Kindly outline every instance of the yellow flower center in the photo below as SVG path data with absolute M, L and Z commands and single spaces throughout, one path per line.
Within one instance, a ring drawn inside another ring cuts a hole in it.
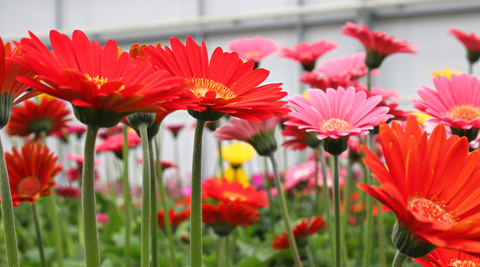
M 447 210 L 446 206 L 440 205 L 440 203 L 420 197 L 411 197 L 408 202 L 407 209 L 410 210 L 414 208 L 419 211 L 433 222 L 443 223 L 447 223 L 453 225 L 455 224 L 456 220 L 454 216 Z
M 237 96 L 224 85 L 220 83 L 208 79 L 202 78 L 191 78 L 190 81 L 192 81 L 195 85 L 191 90 L 197 98 L 204 97 L 205 97 L 206 93 L 210 91 L 212 91 L 216 93 L 216 98 L 221 98 L 227 100 L 231 99 L 236 97 Z
M 349 123 L 343 120 L 337 118 L 333 118 L 321 123 L 320 124 L 320 128 L 324 131 L 331 131 L 336 130 L 340 132 L 343 132 L 349 129 L 350 129 Z
M 243 195 L 238 193 L 225 191 L 222 195 L 226 198 L 231 201 L 235 201 L 239 200 L 240 201 L 244 201 L 248 199 Z
M 261 56 L 262 54 L 261 52 L 257 51 L 250 51 L 246 53 L 245 52 L 245 57 L 247 58 L 251 58 Z
M 37 193 L 41 190 L 41 181 L 35 176 L 28 176 L 20 180 L 17 186 L 17 191 L 20 195 L 27 196 L 32 196 Z
M 480 262 L 476 261 L 466 260 L 463 261 L 455 259 L 456 260 L 452 260 L 450 264 L 448 264 L 448 266 L 455 267 L 477 267 L 477 264 Z
M 480 117 L 480 112 L 477 107 L 476 107 L 472 105 L 460 105 L 462 106 L 457 106 L 451 109 L 448 113 L 448 114 L 451 119 L 458 120 L 463 120 L 467 122 L 467 123 Z
M 96 84 L 98 89 L 100 89 L 104 84 L 108 82 L 108 78 L 104 78 L 99 76 L 93 77 L 92 78 L 89 74 L 85 74 L 85 77 L 90 81 Z M 125 87 L 125 85 L 122 85 L 119 89 L 119 90 L 123 90 Z

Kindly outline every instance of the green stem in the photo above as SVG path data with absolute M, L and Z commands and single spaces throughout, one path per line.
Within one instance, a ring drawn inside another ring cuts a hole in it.
M 364 255 L 364 262 L 363 267 L 370 267 L 370 262 L 373 239 L 373 228 L 374 224 L 373 217 L 373 199 L 371 196 L 367 196 L 367 228 L 365 238 L 366 236 Z M 368 147 L 370 151 L 374 151 L 375 147 L 374 140 L 374 135 L 372 131 L 368 136 Z M 371 175 L 367 174 L 366 177 L 366 185 L 372 185 L 372 179 Z
M 292 230 L 288 211 L 284 194 L 281 187 L 281 183 L 278 170 L 278 167 L 273 153 L 270 153 L 269 157 L 273 168 L 275 185 L 277 190 L 279 203 L 284 221 L 285 225 L 286 232 L 288 237 L 290 247 L 295 264 L 296 267 L 303 267 L 301 262 L 300 257 L 294 236 Z
M 170 266 L 176 267 L 176 258 L 175 253 L 174 242 L 172 232 L 172 228 L 170 223 L 170 219 L 168 211 L 167 200 L 167 195 L 165 191 L 165 188 L 163 180 L 162 167 L 160 161 L 160 148 L 158 144 L 156 147 L 156 153 L 157 157 L 156 166 L 158 180 L 160 197 L 162 206 L 164 211 L 164 220 L 165 228 L 167 236 L 169 243 L 171 262 Z M 152 213 L 152 217 L 156 216 Z
M 49 201 L 52 223 L 53 232 L 55 241 L 56 253 L 58 265 L 56 266 L 61 267 L 63 266 L 63 247 L 61 237 L 58 220 L 57 215 L 57 210 L 56 205 L 55 196 L 53 193 L 48 199 L 49 199 Z M 68 235 L 68 232 L 64 234 Z
M 266 190 L 269 201 L 269 207 L 271 224 L 273 224 L 275 220 L 274 206 L 273 197 L 271 193 L 271 187 L 269 175 L 268 170 L 268 162 L 266 157 L 263 157 L 264 161 L 264 178 L 265 190 Z
M 393 262 L 392 267 L 403 267 L 405 263 L 409 257 L 403 254 L 398 251 L 397 251 Z
M 348 221 L 350 202 L 350 189 L 352 186 L 354 181 L 353 176 L 353 172 L 352 163 L 350 159 L 348 159 L 347 166 L 347 174 L 345 188 L 343 196 L 344 210 L 342 221 L 343 221 L 344 236 L 348 225 Z
M 329 192 L 327 180 L 326 166 L 327 166 L 324 154 L 324 149 L 323 144 L 320 144 L 318 150 L 319 155 L 321 164 L 322 177 L 323 185 L 322 187 L 324 199 L 325 211 L 327 220 L 327 224 L 328 230 L 331 249 L 332 253 L 332 258 L 334 253 L 334 246 L 333 239 L 334 241 L 333 226 L 333 222 L 331 214 L 331 209 Z
M 149 140 L 150 167 L 150 171 L 151 177 L 150 176 L 151 202 L 151 207 L 150 211 L 151 217 L 150 227 L 152 258 L 152 262 L 151 267 L 158 267 L 157 242 L 157 225 L 156 221 L 157 221 L 156 213 L 157 209 L 156 202 L 156 195 L 157 197 L 155 178 L 155 163 L 153 155 L 153 147 L 152 140 Z
M 7 258 L 7 267 L 18 267 L 20 266 L 18 254 L 18 248 L 15 227 L 14 215 L 8 173 L 2 144 L 0 138 L 0 196 L 2 196 L 2 201 L 0 202 L 1 208 L 6 252 Z
M 474 63 L 469 62 L 469 70 L 468 68 L 469 72 L 469 75 L 472 75 L 473 73 L 473 69 Z
M 339 158 L 338 154 L 333 156 L 334 166 L 333 180 L 334 184 L 334 206 L 335 218 L 334 216 L 335 222 L 335 250 L 334 267 L 341 267 L 341 229 L 340 206 L 340 199 L 339 176 Z
M 315 263 L 313 255 L 309 246 L 307 245 L 305 249 L 307 254 L 309 265 L 309 267 L 314 267 L 316 266 Z
M 368 91 L 371 92 L 371 71 L 373 71 L 369 68 L 367 68 L 366 82 L 367 88 Z
M 44 256 L 43 243 L 40 228 L 38 218 L 38 216 L 35 203 L 34 203 L 30 206 L 32 206 L 32 212 L 34 220 L 35 228 L 37 236 L 38 245 L 41 262 L 43 267 L 46 267 L 45 258 Z
M 206 121 L 201 120 L 197 120 L 194 138 L 193 158 L 192 165 L 192 174 L 191 197 L 191 217 L 190 222 L 191 226 L 190 241 L 190 267 L 200 267 L 203 265 L 202 244 L 202 141 L 204 128 Z
M 86 267 L 100 267 L 100 258 L 96 217 L 95 181 L 94 170 L 94 159 L 96 138 L 99 128 L 96 126 L 88 125 L 86 135 L 84 151 L 83 180 L 82 178 L 82 199 L 83 221 L 84 244 L 85 252 Z
M 319 207 L 320 199 L 319 200 L 320 195 L 319 176 L 319 161 L 320 163 L 319 157 L 320 157 L 319 153 L 317 149 L 314 149 L 315 169 L 315 195 L 314 210 L 314 214 L 317 214 L 315 215 L 320 216 L 320 211 Z
M 228 256 L 228 248 L 227 244 L 228 240 L 228 236 L 223 236 L 225 237 L 219 236 L 219 249 L 218 254 L 219 252 L 218 259 L 218 267 L 225 267 L 227 266 Z
M 142 142 L 142 169 L 143 173 L 142 184 L 142 197 L 141 220 L 141 267 L 150 267 L 150 245 L 149 241 L 150 233 L 150 207 L 151 201 L 150 178 L 151 178 L 150 167 L 149 143 L 147 129 L 147 125 L 142 123 L 139 127 L 140 135 Z
M 225 177 L 224 176 L 223 158 L 222 156 L 221 141 L 219 140 L 218 139 L 217 143 L 219 159 L 217 160 L 219 160 L 218 164 L 219 164 L 221 178 Z
M 379 246 L 380 262 L 380 266 L 382 267 L 386 267 L 387 263 L 386 262 L 385 241 L 384 228 L 384 221 L 383 214 L 381 210 L 381 203 L 377 202 L 377 218 L 378 232 Z
M 124 250 L 125 256 L 124 258 L 126 267 L 130 267 L 130 259 L 131 255 L 130 248 L 131 222 L 130 224 L 130 211 L 131 201 L 129 181 L 129 157 L 128 134 L 128 126 L 124 124 L 123 129 L 124 141 L 122 153 L 123 163 L 123 181 L 124 193 L 123 191 L 124 199 L 124 214 L 125 218 L 124 222 L 125 226 L 125 239 Z
M 82 218 L 83 214 L 82 212 L 81 203 L 76 202 L 77 209 L 77 213 L 78 227 L 78 233 L 79 243 L 82 244 L 83 244 L 83 222 Z

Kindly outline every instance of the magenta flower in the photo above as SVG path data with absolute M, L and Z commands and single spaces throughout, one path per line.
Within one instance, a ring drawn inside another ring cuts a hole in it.
M 76 162 L 80 167 L 83 167 L 84 157 L 83 155 L 77 155 L 70 153 L 66 153 L 66 157 L 71 160 Z M 101 161 L 95 158 L 94 165 L 101 165 Z
M 175 139 L 177 137 L 179 132 L 185 127 L 185 124 L 181 123 L 176 123 L 178 124 L 169 124 L 165 125 L 166 130 L 167 128 L 173 135 Z
M 480 37 L 479 37 L 474 33 L 467 34 L 457 29 L 453 28 L 452 27 L 449 31 L 449 32 L 456 37 L 459 41 L 463 43 L 467 50 L 467 57 L 470 63 L 475 63 L 480 57 Z
M 107 213 L 97 213 L 96 215 L 97 223 L 98 223 L 102 225 L 106 225 L 104 226 L 108 225 L 109 219 L 109 217 Z
M 325 91 L 328 88 L 333 88 L 335 89 L 339 87 L 347 87 L 354 86 L 354 87 L 358 86 L 358 82 L 356 80 L 352 80 L 349 76 L 329 76 L 321 72 L 316 71 L 312 72 L 307 71 L 299 78 L 300 82 L 311 86 L 314 88 L 320 89 Z
M 67 198 L 79 198 L 81 194 L 81 190 L 79 187 L 63 186 L 60 186 L 56 187 L 55 191 L 57 195 Z
M 124 141 L 124 137 L 123 133 L 121 133 L 116 135 L 107 137 L 106 139 L 96 147 L 96 152 L 105 152 L 110 151 L 114 152 L 117 157 L 122 158 L 122 152 Z M 135 131 L 129 131 L 127 134 L 127 138 L 129 147 L 132 148 L 140 144 L 142 140 L 138 136 Z
M 307 183 L 311 178 L 315 176 L 315 162 L 313 161 L 309 161 L 306 163 L 300 164 L 292 166 L 293 167 L 288 168 L 285 174 L 286 176 L 285 186 L 287 190 L 290 190 L 294 188 L 302 182 Z
M 405 41 L 395 41 L 395 36 L 389 36 L 385 33 L 376 31 L 372 32 L 364 24 L 360 27 L 353 23 L 347 21 L 347 24 L 342 27 L 342 33 L 357 39 L 362 43 L 365 48 L 367 53 L 365 63 L 370 69 L 374 69 L 378 68 L 386 57 L 392 54 L 401 52 L 406 53 L 411 53 L 416 54 L 417 47 Z
M 315 61 L 321 56 L 339 47 L 333 42 L 323 39 L 324 40 L 317 41 L 310 43 L 303 42 L 298 45 L 294 43 L 293 49 L 286 47 L 281 48 L 281 52 L 280 56 L 285 58 L 289 58 L 301 63 L 305 71 L 312 71 L 315 66 Z
M 277 42 L 270 38 L 260 37 L 262 36 L 257 36 L 251 39 L 246 37 L 242 39 L 236 39 L 228 43 L 227 50 L 238 53 L 240 58 L 246 61 L 252 61 L 258 63 L 263 59 L 269 56 L 277 51 L 279 46 Z
M 365 64 L 365 59 L 366 53 L 362 52 L 351 55 L 344 55 L 339 58 L 335 58 L 324 61 L 316 68 L 315 72 L 319 72 L 324 74 L 330 77 L 342 77 L 354 80 L 365 76 L 367 72 L 367 68 Z M 379 71 L 374 71 L 371 75 L 377 75 Z

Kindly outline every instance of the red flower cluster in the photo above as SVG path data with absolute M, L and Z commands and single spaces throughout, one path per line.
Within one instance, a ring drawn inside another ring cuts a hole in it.
M 296 242 L 298 247 L 301 248 L 305 247 L 308 243 L 308 237 L 316 233 L 322 229 L 326 226 L 326 222 L 324 221 L 323 217 L 312 217 L 314 218 L 303 219 L 300 223 L 296 224 L 292 231 Z M 289 242 L 286 231 L 280 235 L 274 237 L 274 241 L 271 243 L 271 247 L 281 251 L 289 248 Z

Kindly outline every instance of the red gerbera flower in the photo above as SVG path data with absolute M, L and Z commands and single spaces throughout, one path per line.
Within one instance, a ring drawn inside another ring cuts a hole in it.
M 165 129 L 166 127 L 172 133 L 175 138 L 177 137 L 179 132 L 185 127 L 185 124 L 181 123 L 177 123 L 179 124 L 171 124 L 165 125 Z
M 252 186 L 248 186 L 244 187 L 242 184 L 237 181 L 230 182 L 225 179 L 219 180 L 212 178 L 204 181 L 203 186 L 203 190 L 206 196 L 214 199 L 219 201 L 230 202 L 242 203 L 256 208 L 260 207 L 264 207 L 268 206 L 268 199 L 264 192 L 260 192 Z
M 326 226 L 326 222 L 324 221 L 323 217 L 314 217 L 303 220 L 294 227 L 293 232 L 294 237 L 298 247 L 303 248 L 308 244 L 308 237 L 316 233 L 322 229 Z M 286 231 L 280 235 L 274 237 L 274 241 L 271 244 L 271 248 L 276 249 L 281 251 L 289 248 L 289 242 Z
M 5 155 L 7 166 L 13 205 L 15 207 L 27 200 L 31 205 L 42 196 L 50 195 L 52 193 L 50 190 L 56 183 L 52 180 L 62 170 L 62 166 L 57 164 L 58 157 L 51 151 L 47 147 L 40 144 L 30 143 L 25 143 L 21 149 L 13 147 L 11 153 L 6 152 Z
M 184 91 L 197 102 L 189 108 L 189 112 L 192 116 L 208 121 L 213 121 L 225 114 L 256 122 L 278 115 L 285 115 L 289 110 L 281 107 L 287 102 L 277 100 L 284 98 L 288 93 L 281 91 L 280 84 L 269 84 L 258 87 L 268 76 L 269 71 L 262 69 L 253 70 L 254 62 L 243 62 L 236 53 L 223 52 L 222 48 L 217 48 L 213 53 L 209 62 L 207 50 L 205 45 L 202 41 L 202 46 L 197 45 L 189 35 L 185 46 L 176 38 L 170 38 L 172 49 L 166 47 L 162 49 L 151 46 L 143 50 L 155 67 L 168 70 L 172 76 L 185 77 L 195 85 L 192 89 Z
M 476 267 L 480 266 L 480 258 L 471 255 L 463 252 L 462 251 L 445 249 L 441 248 L 437 248 L 429 254 L 425 256 L 427 258 L 420 258 L 412 259 L 416 262 L 425 267 Z
M 43 131 L 47 136 L 52 134 L 52 132 L 61 132 L 67 125 L 70 120 L 69 116 L 71 112 L 66 106 L 65 102 L 59 100 L 54 98 L 44 97 L 38 101 L 29 100 L 25 101 L 23 105 L 14 107 L 11 114 L 10 121 L 7 125 L 6 130 L 8 135 L 26 137 L 32 134 L 35 134 L 38 138 Z
M 441 124 L 435 128 L 429 138 L 427 132 L 422 132 L 420 126 L 413 116 L 409 116 L 405 131 L 397 122 L 392 122 L 391 128 L 385 123 L 381 123 L 380 128 L 381 143 L 386 163 L 386 167 L 369 149 L 361 147 L 368 157 L 363 161 L 371 170 L 375 178 L 381 183 L 380 187 L 374 185 L 368 186 L 360 183 L 359 187 L 394 211 L 397 216 L 397 222 L 393 236 L 393 241 L 399 252 L 410 257 L 423 257 L 436 247 L 441 247 L 461 250 L 474 253 L 480 253 L 480 190 L 471 190 L 476 187 L 480 173 L 480 152 L 476 151 L 468 153 L 468 140 L 454 135 L 447 139 L 445 127 Z
M 29 33 L 31 38 L 23 38 L 20 43 L 15 43 L 23 53 L 16 57 L 15 61 L 26 66 L 39 75 L 35 78 L 18 77 L 20 81 L 42 92 L 72 103 L 77 118 L 84 124 L 102 127 L 111 127 L 117 124 L 124 117 L 135 112 L 158 112 L 162 110 L 162 103 L 177 98 L 177 94 L 183 91 L 187 84 L 184 78 L 176 77 L 172 79 L 166 71 L 155 71 L 149 62 L 143 62 L 137 65 L 131 62 L 130 56 L 127 52 L 119 53 L 117 43 L 113 40 L 107 41 L 104 48 L 96 41 L 91 42 L 83 32 L 78 30 L 74 31 L 71 38 L 52 29 L 50 33 L 50 39 L 53 49 L 53 54 L 33 33 Z
M 174 209 L 170 209 L 168 212 L 171 226 L 174 228 L 181 224 L 182 222 L 187 221 L 190 217 L 190 209 L 188 208 L 177 213 L 176 214 Z M 165 227 L 164 210 L 159 210 L 157 214 L 157 223 L 159 227 Z
M 255 208 L 251 206 L 236 202 L 219 202 L 217 206 L 210 204 L 202 204 L 202 214 L 203 222 L 208 225 L 212 226 L 216 234 L 222 236 L 226 236 L 230 234 L 236 226 L 250 226 L 252 222 L 260 221 L 260 218 L 258 217 L 259 211 Z
M 467 34 L 457 29 L 453 28 L 452 28 L 448 31 L 453 35 L 461 42 L 462 42 L 467 49 L 467 57 L 469 61 L 469 62 L 474 63 L 480 58 L 480 37 L 479 37 L 474 33 Z
M 395 41 L 395 36 L 389 36 L 385 33 L 379 32 L 377 31 L 371 32 L 367 26 L 363 25 L 360 27 L 353 23 L 348 22 L 345 26 L 342 27 L 342 33 L 357 39 L 362 43 L 366 50 L 367 54 L 365 61 L 365 63 L 370 69 L 374 69 L 378 68 L 386 57 L 392 54 L 400 52 L 407 53 L 412 53 L 416 54 L 417 47 L 405 41 Z

